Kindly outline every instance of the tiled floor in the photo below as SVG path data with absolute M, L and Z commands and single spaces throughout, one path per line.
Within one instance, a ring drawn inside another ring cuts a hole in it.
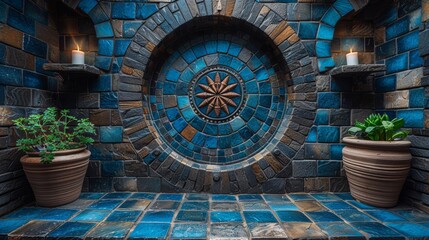
M 429 239 L 429 215 L 405 206 L 400 206 L 393 209 L 384 209 L 376 208 L 354 201 L 348 193 L 333 194 L 329 193 L 306 194 L 270 195 L 247 194 L 239 195 L 127 193 L 83 193 L 78 200 L 70 204 L 52 209 L 30 206 L 20 209 L 0 218 L 0 236 L 6 239 L 6 236 L 24 239 L 35 238 L 60 239 L 228 239 L 338 239 Z

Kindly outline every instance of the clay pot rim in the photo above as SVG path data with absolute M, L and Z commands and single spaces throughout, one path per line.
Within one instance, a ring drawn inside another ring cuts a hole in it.
M 77 153 L 82 151 L 86 149 L 87 148 L 86 146 L 82 146 L 82 147 L 70 149 L 65 150 L 55 151 L 52 152 L 55 156 L 66 155 Z M 26 152 L 26 155 L 34 157 L 40 157 L 40 152 Z
M 345 137 L 342 139 L 344 143 L 348 144 L 353 145 L 365 146 L 373 148 L 373 147 L 377 147 L 396 148 L 394 147 L 401 148 L 407 148 L 411 146 L 411 142 L 407 140 L 389 141 L 376 141 L 370 140 L 360 139 L 356 137 Z

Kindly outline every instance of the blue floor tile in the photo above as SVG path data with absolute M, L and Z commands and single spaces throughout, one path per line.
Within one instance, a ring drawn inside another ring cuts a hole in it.
M 138 218 L 142 212 L 140 211 L 124 211 L 120 210 L 119 212 L 118 210 L 113 212 L 109 215 L 109 217 L 104 221 L 109 222 L 135 222 Z
M 88 207 L 89 209 L 106 210 L 112 210 L 119 206 L 122 202 L 122 200 L 115 200 L 107 199 L 103 199 L 96 202 Z
M 86 192 L 85 193 L 81 193 L 80 197 L 78 198 L 80 199 L 97 200 L 104 196 L 105 194 L 106 193 Z
M 87 235 L 87 237 L 92 238 L 125 238 L 134 223 L 128 222 L 104 222 L 100 224 L 97 227 Z
M 38 218 L 36 219 L 43 220 L 54 220 L 63 221 L 67 220 L 73 216 L 78 212 L 78 210 L 66 209 L 53 209 Z
M 5 235 L 13 231 L 26 224 L 29 220 L 10 219 L 0 219 L 0 234 L 4 234 Z
M 211 195 L 206 194 L 194 193 L 190 193 L 186 195 L 186 199 L 191 200 L 196 200 L 200 201 L 209 200 L 210 196 Z
M 139 223 L 135 228 L 130 234 L 128 239 L 166 239 L 167 234 L 170 227 L 170 224 L 155 223 Z
M 281 221 L 282 222 L 310 222 L 312 221 L 301 212 L 299 211 L 277 211 L 276 213 Z
M 242 195 L 238 195 L 239 201 L 245 202 L 246 201 L 263 201 L 263 199 L 261 195 L 255 194 L 240 194 Z
M 187 201 L 189 202 L 184 202 L 181 208 L 183 210 L 193 210 L 208 211 L 209 207 L 209 202 L 205 202 L 199 201 L 200 202 L 195 202 Z
M 260 202 L 259 201 L 255 202 L 241 202 L 240 205 L 242 206 L 243 210 L 249 210 L 253 211 L 260 210 L 266 210 L 264 211 L 270 210 L 269 206 L 264 202 Z
M 207 234 L 207 225 L 205 224 L 175 224 L 171 234 L 172 239 L 173 238 L 186 239 L 197 239 L 206 238 Z
M 83 238 L 92 228 L 96 226 L 96 224 L 94 223 L 73 222 L 72 222 L 67 222 L 61 226 L 50 233 L 49 233 L 48 237 L 52 237 L 65 238 L 65 237 L 72 238 L 70 237 L 77 238 Z
M 122 209 L 126 209 L 141 210 L 145 210 L 148 206 L 150 203 L 150 201 L 148 200 L 130 199 L 131 200 L 127 200 L 120 205 L 119 208 Z
M 150 205 L 150 209 L 165 210 L 175 210 L 179 207 L 180 203 L 181 202 L 171 201 L 156 201 L 151 207 Z
M 243 212 L 246 222 L 277 222 L 277 221 L 273 214 L 269 211 L 245 211 Z
M 232 195 L 217 194 L 213 194 L 212 197 L 212 201 L 237 201 L 236 196 Z
M 30 220 L 37 219 L 39 218 L 50 210 L 51 209 L 43 208 L 23 208 L 9 214 L 2 218 L 9 219 L 13 219 Z
M 329 209 L 334 211 L 339 210 L 354 209 L 356 208 L 352 206 L 343 201 L 330 201 L 328 202 L 322 202 L 325 207 L 329 208 Z
M 179 211 L 175 220 L 176 222 L 180 221 L 181 222 L 206 222 L 207 220 L 207 212 L 201 211 Z
M 429 215 L 417 210 L 396 210 L 391 212 L 393 212 L 393 213 L 401 216 L 411 221 L 416 222 L 429 222 Z
M 141 221 L 144 222 L 164 223 L 171 223 L 174 215 L 174 211 L 147 211 L 143 217 Z
M 110 213 L 110 211 L 98 210 L 84 210 L 71 220 L 74 221 L 95 222 L 97 222 L 101 221 L 107 217 Z
M 429 228 L 427 228 L 423 226 L 416 223 L 405 222 L 403 223 L 386 223 L 386 226 L 391 228 L 406 236 L 407 237 L 428 237 L 429 235 Z
M 343 200 L 354 200 L 354 199 L 351 195 L 350 193 L 335 193 L 335 195 Z
M 358 230 L 362 232 L 365 232 L 367 236 L 371 239 L 382 238 L 386 238 L 391 240 L 400 239 L 404 239 L 404 236 L 403 236 L 397 232 L 377 222 L 354 222 L 356 223 L 351 223 L 352 226 Z
M 347 221 L 350 222 L 374 222 L 375 220 L 364 213 L 354 209 L 349 209 L 347 210 L 339 210 L 335 211 L 335 214 L 341 217 Z
M 234 211 L 214 211 L 210 213 L 210 218 L 211 222 L 242 222 L 243 220 L 240 212 Z
M 360 209 L 364 210 L 377 209 L 376 207 L 368 205 L 364 203 L 359 202 L 354 200 L 350 201 L 346 201 L 350 204 Z
M 181 201 L 183 197 L 183 194 L 160 194 L 157 199 L 158 200 L 164 200 L 177 201 Z
M 321 222 L 342 222 L 342 221 L 339 217 L 334 214 L 330 212 L 324 211 L 320 211 L 322 212 L 307 212 L 307 213 L 316 223 Z
M 109 193 L 104 196 L 103 199 L 126 199 L 131 196 L 131 193 L 114 192 L 113 193 Z
M 153 200 L 156 196 L 156 194 L 155 193 L 151 193 L 137 192 L 138 193 L 134 193 L 128 198 L 132 199 L 149 200 Z
M 317 223 L 317 224 L 321 229 L 327 233 L 329 237 L 334 239 L 338 237 L 340 237 L 346 239 L 345 237 L 355 239 L 365 239 L 365 237 L 358 231 L 349 225 L 345 223 Z
M 366 213 L 379 220 L 382 222 L 402 222 L 407 221 L 406 219 L 387 210 L 376 210 L 374 211 L 366 211 Z
M 298 193 L 294 194 L 289 194 L 288 196 L 295 201 L 310 200 L 314 200 L 314 199 L 311 195 L 307 194 L 303 194 Z
M 273 210 L 277 211 L 281 211 L 281 210 L 285 211 L 289 210 L 293 211 L 297 211 L 299 210 L 297 206 L 292 203 L 284 203 L 272 202 L 268 204 Z
M 333 194 L 327 193 L 314 193 L 316 194 L 311 194 L 314 198 L 320 201 L 335 201 L 342 200 L 339 197 Z
M 281 194 L 275 195 L 276 194 L 271 195 L 271 194 L 269 195 L 265 194 L 267 195 L 263 195 L 264 199 L 268 202 L 290 202 L 290 199 L 286 196 L 288 195 L 279 195 Z

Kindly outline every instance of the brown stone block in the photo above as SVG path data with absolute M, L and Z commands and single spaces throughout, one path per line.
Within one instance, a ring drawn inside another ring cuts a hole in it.
M 373 33 L 374 30 L 371 22 L 364 21 L 360 19 L 356 20 L 356 18 L 353 22 L 352 29 L 352 36 L 364 37 L 369 36 L 367 37 L 372 37 Z
M 422 0 L 422 22 L 424 22 L 428 20 L 429 20 L 429 0 Z
M 189 141 L 191 141 L 193 137 L 194 137 L 197 132 L 197 130 L 190 125 L 188 125 L 181 133 L 182 136 Z
M 142 102 L 140 101 L 120 101 L 119 104 L 120 108 L 125 110 L 126 109 L 138 108 L 142 107 Z
M 15 29 L 4 24 L 0 24 L 0 42 L 13 46 L 20 49 L 22 48 L 23 34 L 23 33 L 18 30 Z
M 22 50 L 11 47 L 7 47 L 6 50 L 6 63 L 9 65 L 27 69 L 31 70 L 35 70 L 35 58 L 34 56 L 23 51 Z
M 113 20 L 112 23 L 112 25 L 115 37 L 122 37 L 123 25 L 123 21 L 121 20 Z
M 304 181 L 304 191 L 307 192 L 311 192 L 313 191 L 318 192 L 329 191 L 330 188 L 329 183 L 329 178 L 305 178 Z
M 265 182 L 267 179 L 261 167 L 256 163 L 252 165 L 251 166 L 251 167 L 253 171 L 258 182 L 261 183 Z
M 131 75 L 133 75 L 133 71 L 134 69 L 125 65 L 122 65 L 122 67 L 121 71 L 126 74 Z
M 283 223 L 283 226 L 286 231 L 288 237 L 292 239 L 326 239 L 325 235 L 322 231 L 316 224 L 312 223 Z
M 384 104 L 386 109 L 390 109 L 407 108 L 409 105 L 409 93 L 408 89 L 403 91 L 389 92 L 384 95 Z
M 164 107 L 167 108 L 176 107 L 177 105 L 177 103 L 176 96 L 172 95 L 166 95 L 168 96 L 164 96 L 163 100 L 164 104 Z
M 59 48 L 59 36 L 58 31 L 54 28 L 47 26 L 36 21 L 36 37 L 41 40 L 47 43 L 48 44 Z
M 269 35 L 269 36 L 271 39 L 275 39 L 278 36 L 288 27 L 289 27 L 286 21 L 281 21 L 281 22 L 277 24 L 277 25 Z M 294 32 L 290 33 L 290 36 L 292 33 Z
M 397 78 L 396 85 L 397 89 L 406 89 L 416 87 L 420 87 L 421 83 L 421 79 L 423 75 L 423 68 L 415 68 L 417 69 L 409 70 L 397 73 Z
M 234 8 L 236 1 L 234 0 L 227 0 L 226 2 L 225 11 L 225 15 L 228 16 L 232 16 Z
M 385 27 L 378 27 L 380 28 L 376 28 L 374 32 L 374 41 L 375 45 L 379 45 L 385 42 L 385 31 L 386 31 Z
M 334 37 L 350 37 L 352 34 L 352 25 L 353 25 L 352 21 L 346 20 L 341 20 L 343 21 L 339 21 L 336 26 L 335 29 Z
M 425 128 L 429 128 L 429 110 L 424 110 L 425 119 L 424 117 L 425 121 Z
M 282 43 L 287 39 L 291 38 L 294 34 L 294 30 L 289 26 L 285 27 L 287 28 L 282 28 L 283 31 L 277 36 L 274 38 L 274 42 L 276 45 L 280 45 Z
M 7 136 L 9 132 L 9 128 L 5 127 L 0 127 L 0 136 Z
M 51 46 L 49 46 L 49 60 L 52 62 L 56 63 L 60 62 L 60 52 L 59 47 Z
M 0 126 L 11 126 L 13 125 L 12 120 L 20 117 L 24 117 L 25 115 L 25 110 L 24 108 L 8 107 L 4 106 L 0 106 Z
M 273 169 L 276 173 L 278 173 L 283 169 L 283 165 L 272 155 L 271 154 L 267 154 L 264 158 Z
M 326 211 L 328 210 L 317 202 L 317 201 L 310 200 L 308 201 L 296 201 L 295 204 L 301 211 L 309 212 L 318 211 Z
M 91 122 L 95 125 L 99 126 L 110 125 L 111 121 L 111 117 L 110 110 L 102 110 L 96 109 L 98 110 L 91 110 L 90 112 L 90 116 L 89 118 Z
M 16 106 L 32 106 L 32 100 L 31 89 L 18 87 L 8 87 L 10 86 L 6 87 L 6 103 L 7 105 Z
M 360 52 L 358 55 L 358 58 L 359 64 L 373 64 L 374 62 L 375 56 L 374 58 L 374 53 L 364 53 Z

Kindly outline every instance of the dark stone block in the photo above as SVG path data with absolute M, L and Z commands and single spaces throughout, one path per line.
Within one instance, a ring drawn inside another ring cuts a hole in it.
M 9 9 L 8 16 L 7 24 L 13 27 L 33 36 L 35 35 L 35 23 L 33 19 L 28 16 L 22 14 L 12 9 Z
M 6 87 L 6 97 L 5 101 L 7 105 L 18 106 L 31 106 L 32 101 L 31 96 L 31 90 L 27 88 L 11 87 Z
M 294 160 L 296 161 L 292 161 L 293 175 L 293 177 L 313 177 L 317 175 L 317 162 L 312 160 Z
M 290 179 L 285 179 L 285 190 L 287 193 L 296 192 L 303 192 L 304 190 L 304 179 L 302 178 L 288 178 Z
M 317 160 L 324 159 L 330 159 L 330 154 L 329 145 L 327 144 L 305 144 L 304 147 L 305 151 L 305 155 L 304 155 L 306 159 L 313 159 Z
M 90 93 L 88 94 L 79 94 L 77 103 L 79 108 L 98 108 L 100 104 L 99 103 L 99 94 L 97 93 Z
M 118 106 L 118 97 L 117 93 L 113 92 L 107 92 L 105 93 L 101 93 L 100 96 L 100 107 L 103 108 L 117 108 Z
M 386 66 L 387 68 L 386 73 L 388 74 L 392 73 L 406 70 L 408 67 L 408 53 L 402 53 L 404 54 L 397 55 L 391 58 L 386 60 Z
M 136 5 L 135 3 L 125 2 L 115 2 L 113 3 L 112 4 L 112 18 L 123 19 L 134 19 L 136 16 Z
M 26 71 L 24 71 L 23 74 L 23 82 L 24 86 L 32 88 L 34 88 L 46 90 L 47 88 L 48 82 L 47 84 L 48 79 L 46 76 L 32 72 Z
M 123 176 L 125 175 L 124 168 L 124 163 L 125 162 L 117 160 L 119 161 L 102 161 L 101 164 L 101 175 L 104 177 L 116 177 Z
M 419 31 L 415 31 L 413 32 L 409 33 L 397 39 L 398 51 L 398 53 L 400 53 L 411 50 L 419 47 Z
M 47 45 L 46 43 L 39 40 L 28 35 L 24 35 L 23 47 L 24 51 L 28 52 L 34 55 L 42 58 L 46 58 L 47 54 Z
M 86 13 L 88 13 L 99 3 L 95 0 L 87 0 L 83 1 L 80 1 L 79 6 L 80 9 Z
M 104 22 L 109 20 L 109 17 L 103 9 L 100 4 L 96 6 L 89 12 L 88 16 L 89 15 L 90 16 L 93 23 L 96 24 Z
M 406 33 L 409 31 L 409 17 L 404 17 L 394 23 L 388 27 L 386 29 L 386 40 L 389 40 L 393 38 L 397 37 Z
M 109 177 L 110 178 L 89 178 L 89 190 L 92 192 L 109 192 L 113 191 L 113 179 Z
M 330 113 L 330 125 L 335 126 L 346 126 L 350 125 L 350 110 L 338 109 L 332 109 Z
M 396 40 L 392 40 L 387 42 L 386 42 L 379 46 L 375 48 L 376 60 L 386 59 L 387 58 L 396 54 Z
M 21 69 L 4 66 L 0 65 L 0 83 L 5 85 L 22 86 L 23 81 L 22 80 L 22 71 Z
M 138 191 L 137 184 L 137 178 L 133 177 L 123 177 L 119 178 L 114 178 L 113 181 L 113 186 L 116 192 L 117 191 L 123 191 L 134 192 Z
M 137 183 L 138 191 L 143 192 L 160 192 L 161 190 L 161 178 L 137 178 Z
M 37 6 L 31 2 L 26 2 L 25 4 L 24 13 L 25 15 L 30 17 L 35 20 L 45 25 L 48 25 L 48 12 L 46 11 L 44 11 Z M 19 2 L 18 0 L 17 2 Z
M 158 11 L 158 7 L 156 3 L 138 3 L 137 5 L 136 18 L 144 20 L 148 18 Z

